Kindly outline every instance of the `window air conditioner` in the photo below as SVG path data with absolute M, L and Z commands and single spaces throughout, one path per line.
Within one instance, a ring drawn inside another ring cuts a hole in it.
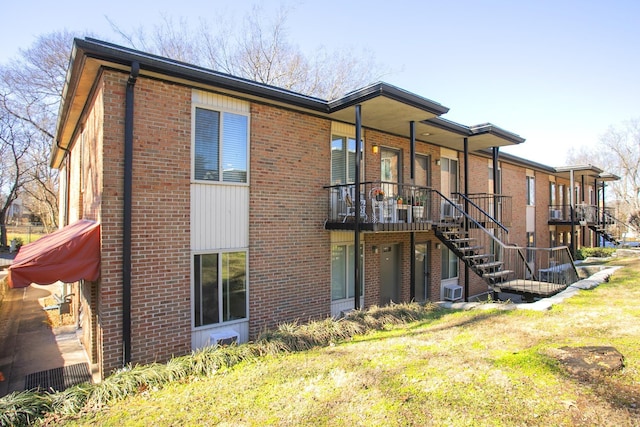
M 454 215 L 454 208 L 452 204 L 445 202 L 443 202 L 441 209 L 442 214 L 441 215 L 442 218 L 452 218 Z
M 239 335 L 236 331 L 229 329 L 222 329 L 211 333 L 209 337 L 209 345 L 211 346 L 226 345 L 237 344 L 239 340 Z
M 444 299 L 448 301 L 454 301 L 458 300 L 462 298 L 462 287 L 457 285 L 445 285 L 444 288 Z
M 551 213 L 551 219 L 553 219 L 558 220 L 562 218 L 562 211 L 560 210 L 552 210 Z

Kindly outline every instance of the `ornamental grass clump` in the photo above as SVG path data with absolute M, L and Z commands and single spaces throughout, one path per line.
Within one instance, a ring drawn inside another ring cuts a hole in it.
M 52 410 L 50 394 L 42 394 L 32 391 L 25 391 L 23 392 L 14 392 L 0 399 L 0 426 L 26 426 L 31 425 L 46 414 Z
M 32 391 L 13 393 L 0 399 L 0 426 L 10 426 L 31 425 L 39 419 L 56 420 L 61 417 L 76 415 L 84 411 L 96 411 L 128 396 L 158 389 L 171 382 L 204 376 L 211 376 L 222 370 L 230 368 L 242 362 L 262 356 L 304 351 L 337 343 L 384 327 L 432 317 L 435 306 L 427 306 L 412 303 L 352 311 L 339 320 L 328 318 L 302 324 L 295 321 L 280 324 L 276 329 L 262 333 L 255 342 L 239 345 L 205 347 L 188 355 L 173 358 L 165 364 L 155 363 L 124 368 L 116 372 L 98 384 L 81 384 L 60 392 L 36 392 Z

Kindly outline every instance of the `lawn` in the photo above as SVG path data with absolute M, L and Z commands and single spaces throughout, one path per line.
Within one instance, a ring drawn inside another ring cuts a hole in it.
M 138 426 L 164 425 L 277 426 L 511 426 L 640 426 L 640 264 L 640 260 L 616 260 L 616 265 L 626 265 L 612 276 L 609 282 L 589 291 L 583 291 L 545 312 L 522 310 L 480 310 L 456 311 L 439 309 L 427 320 L 387 328 L 325 347 L 297 353 L 255 358 L 205 377 L 191 377 L 158 389 L 146 389 L 99 411 L 75 420 L 56 420 L 67 425 Z M 553 355 L 566 346 L 612 346 L 625 356 L 624 369 L 612 373 L 577 376 L 570 374 Z

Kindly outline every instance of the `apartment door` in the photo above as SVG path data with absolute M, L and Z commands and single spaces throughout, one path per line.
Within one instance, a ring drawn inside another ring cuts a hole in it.
M 429 247 L 428 243 L 416 243 L 414 253 L 415 261 L 414 279 L 415 291 L 415 301 L 420 302 L 429 301 L 429 264 Z
M 392 244 L 390 245 L 386 245 L 381 248 L 380 269 L 380 305 L 388 305 L 391 301 L 398 302 L 399 300 L 399 264 L 399 244 Z

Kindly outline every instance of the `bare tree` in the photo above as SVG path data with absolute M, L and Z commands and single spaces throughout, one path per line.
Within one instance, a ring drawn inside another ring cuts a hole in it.
M 640 214 L 640 119 L 632 119 L 623 122 L 619 127 L 612 126 L 601 136 L 597 145 L 591 149 L 570 150 L 568 160 L 573 163 L 590 163 L 603 169 L 608 172 L 618 175 L 622 179 L 610 183 L 609 194 L 613 193 L 619 208 L 619 219 L 627 220 L 633 214 Z
M 262 7 L 256 6 L 243 18 L 241 25 L 232 25 L 226 16 L 217 16 L 215 26 L 201 20 L 196 26 L 183 19 L 176 21 L 166 17 L 149 31 L 141 27 L 128 34 L 111 21 L 112 29 L 132 47 L 266 84 L 329 100 L 334 99 L 350 91 L 379 79 L 383 74 L 380 65 L 376 63 L 370 53 L 357 54 L 351 49 L 342 49 L 331 52 L 322 46 L 310 54 L 305 54 L 289 40 L 287 29 L 287 19 L 291 9 L 282 6 L 271 19 Z
M 5 123 L 10 123 L 10 131 L 2 138 L 5 147 L 15 147 L 16 153 L 20 155 L 21 168 L 19 170 L 20 179 L 16 180 L 17 187 L 11 193 L 12 198 L 20 197 L 25 207 L 34 214 L 40 217 L 47 228 L 57 228 L 57 192 L 58 182 L 57 171 L 50 169 L 48 164 L 50 148 L 54 138 L 56 118 L 64 84 L 73 37 L 71 32 L 61 31 L 40 36 L 31 48 L 21 51 L 19 56 L 9 64 L 0 67 L 0 110 L 5 118 Z
M 7 247 L 7 233 L 6 228 L 8 217 L 7 215 L 12 204 L 18 197 L 20 191 L 28 179 L 29 166 L 25 162 L 27 154 L 30 147 L 31 135 L 24 132 L 25 128 L 19 120 L 5 111 L 0 110 L 0 201 L 2 202 L 0 206 L 0 247 Z

